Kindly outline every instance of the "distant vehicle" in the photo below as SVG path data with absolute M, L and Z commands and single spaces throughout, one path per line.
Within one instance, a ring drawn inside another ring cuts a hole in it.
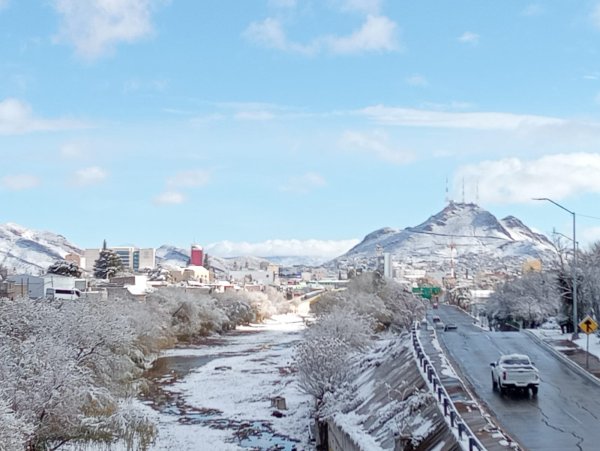
M 449 323 L 444 326 L 444 331 L 448 331 L 455 330 L 457 329 L 457 325 L 453 323 Z
M 512 389 L 526 390 L 531 389 L 533 397 L 537 395 L 540 381 L 538 369 L 533 364 L 528 356 L 523 354 L 512 354 L 508 355 L 503 355 L 495 362 L 490 363 L 491 369 L 492 385 L 493 391 L 497 390 L 503 395 L 507 390 Z
M 440 322 L 441 322 L 441 318 L 439 316 L 435 315 L 433 315 L 432 318 L 432 320 L 434 324 Z
M 541 329 L 552 330 L 559 330 L 561 329 L 560 325 L 557 321 L 556 318 L 550 317 L 552 318 L 549 318 L 543 323 L 540 326 Z
M 439 307 L 439 306 L 438 302 L 433 302 L 432 307 L 434 309 L 438 309 Z
M 47 288 L 45 298 L 53 300 L 76 300 L 80 298 L 81 294 L 80 290 L 76 289 L 67 289 L 51 288 Z
M 444 330 L 445 328 L 445 324 L 441 321 L 437 321 L 439 322 L 435 322 L 434 325 L 435 328 L 438 329 Z

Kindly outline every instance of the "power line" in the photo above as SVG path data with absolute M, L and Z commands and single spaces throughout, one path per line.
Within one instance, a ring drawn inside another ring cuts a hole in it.
M 450 237 L 467 238 L 477 238 L 496 239 L 506 241 L 514 241 L 513 239 L 500 237 L 496 236 L 489 236 L 469 235 L 451 234 L 447 234 L 432 232 L 423 231 L 415 230 L 410 228 L 406 228 L 402 231 L 405 231 L 411 233 L 424 234 L 438 236 Z
M 591 218 L 592 219 L 600 220 L 600 217 L 598 217 L 582 214 L 577 213 L 575 214 L 579 217 Z

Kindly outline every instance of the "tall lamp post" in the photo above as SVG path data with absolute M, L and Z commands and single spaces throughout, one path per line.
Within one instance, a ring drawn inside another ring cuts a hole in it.
M 575 340 L 579 338 L 578 329 L 577 300 L 577 276 L 576 272 L 577 264 L 577 253 L 576 230 L 576 213 L 568 209 L 554 201 L 548 198 L 535 198 L 532 200 L 541 200 L 548 201 L 571 214 L 573 219 L 573 239 L 572 237 L 573 246 L 572 280 L 573 321 L 574 332 L 573 330 L 572 340 Z

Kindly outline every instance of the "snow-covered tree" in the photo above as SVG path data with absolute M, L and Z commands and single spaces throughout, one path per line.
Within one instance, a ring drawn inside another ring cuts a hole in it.
M 542 322 L 547 318 L 558 314 L 561 296 L 556 277 L 552 273 L 537 272 L 529 272 L 520 277 L 509 281 L 497 287 L 496 291 L 491 295 L 487 303 L 488 315 L 497 321 L 504 322 L 513 320 L 523 322 L 525 327 L 531 327 Z
M 352 378 L 349 368 L 351 360 L 354 354 L 350 344 L 343 340 L 331 335 L 314 336 L 310 341 L 304 341 L 297 346 L 295 356 L 295 364 L 298 371 L 299 386 L 305 392 L 311 395 L 320 403 L 326 394 L 334 391 Z
M 104 241 L 102 251 L 101 249 L 99 257 L 94 264 L 94 277 L 101 279 L 107 279 L 116 275 L 123 270 L 122 261 L 116 252 L 107 248 L 106 241 Z
M 159 265 L 154 268 L 147 271 L 147 276 L 149 281 L 172 282 L 173 278 L 169 270 Z
M 329 312 L 336 306 L 352 309 L 356 313 L 374 318 L 374 328 L 380 330 L 386 329 L 392 326 L 404 328 L 408 328 L 414 321 L 422 318 L 426 308 L 422 300 L 416 297 L 403 286 L 392 280 L 380 277 L 375 273 L 364 273 L 350 281 L 346 290 L 342 291 L 328 292 L 321 296 L 320 300 L 313 305 L 313 309 L 317 314 Z
M 64 260 L 57 260 L 46 270 L 50 274 L 54 274 L 74 277 L 78 278 L 81 277 L 82 272 L 79 266 L 73 262 L 69 262 Z
M 0 397 L 7 401 L 16 417 L 31 429 L 26 438 L 26 446 L 31 449 L 56 449 L 66 443 L 96 441 L 108 443 L 119 440 L 132 443 L 147 443 L 153 439 L 155 431 L 153 423 L 142 411 L 136 417 L 124 409 L 124 400 L 136 391 L 136 383 L 143 370 L 135 361 L 139 339 L 129 315 L 125 315 L 114 301 L 80 302 L 59 303 L 40 300 L 19 299 L 14 301 L 5 300 L 0 311 L 0 378 L 3 382 Z M 0 424 L 0 438 L 7 431 L 2 420 Z M 0 441 L 0 449 L 20 449 L 12 447 L 4 448 Z
M 0 391 L 0 450 L 16 450 L 23 449 L 28 437 L 32 433 L 33 429 L 32 426 L 23 419 L 18 417 L 10 407 L 9 402 Z

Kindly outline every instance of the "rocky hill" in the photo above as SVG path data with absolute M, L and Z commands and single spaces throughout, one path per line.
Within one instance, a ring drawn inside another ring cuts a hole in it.
M 534 232 L 513 215 L 499 220 L 494 215 L 475 204 L 451 202 L 441 211 L 415 227 L 408 227 L 402 230 L 383 228 L 370 233 L 357 245 L 345 254 L 334 260 L 333 264 L 350 264 L 374 259 L 378 253 L 385 252 L 391 253 L 395 260 L 410 262 L 425 262 L 432 266 L 442 267 L 451 264 L 461 265 L 467 263 L 472 267 L 491 269 L 507 266 L 520 266 L 523 261 L 531 259 L 552 260 L 557 256 L 554 246 L 544 235 Z

